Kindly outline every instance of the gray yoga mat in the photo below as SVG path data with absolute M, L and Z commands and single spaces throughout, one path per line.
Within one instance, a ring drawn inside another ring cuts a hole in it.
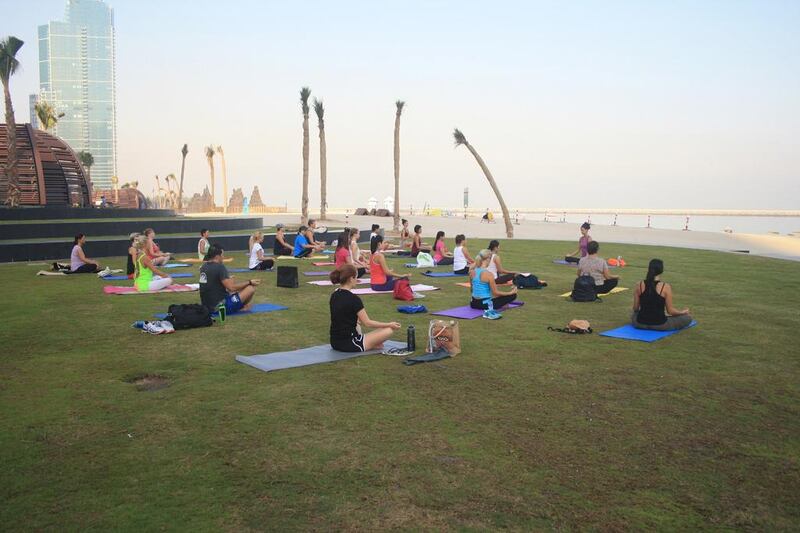
M 367 355 L 378 354 L 382 350 L 376 350 L 364 352 L 339 352 L 332 349 L 330 345 L 326 344 L 293 351 L 259 355 L 247 356 L 237 355 L 235 359 L 240 362 L 266 372 L 277 370 L 331 362 Z M 406 343 L 388 340 L 384 344 L 386 348 L 406 348 Z

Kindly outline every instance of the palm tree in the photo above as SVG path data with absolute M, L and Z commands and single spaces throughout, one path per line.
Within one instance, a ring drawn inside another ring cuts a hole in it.
M 172 209 L 177 209 L 177 201 L 176 192 L 178 185 L 176 176 L 172 172 L 165 177 L 169 197 L 170 205 Z
M 500 205 L 505 223 L 507 236 L 509 239 L 513 238 L 513 228 L 508 210 L 494 179 L 490 171 L 481 157 L 467 140 L 462 132 L 456 128 L 453 133 L 456 146 L 464 145 L 469 150 L 476 160 L 479 165 L 496 196 Z
M 216 151 L 220 155 L 221 159 L 221 163 L 223 180 L 223 192 L 224 196 L 223 203 L 223 212 L 227 214 L 228 202 L 228 194 L 227 183 L 226 168 L 225 157 L 223 149 L 221 146 L 217 146 Z
M 182 157 L 181 174 L 179 190 L 178 203 L 178 209 L 182 209 L 183 193 L 184 174 L 185 166 L 185 160 L 188 153 L 188 145 L 184 144 L 181 150 Z
M 205 149 L 206 158 L 210 168 L 211 192 L 212 204 L 215 208 L 215 187 L 214 166 L 213 159 L 215 151 L 213 146 L 209 145 Z
M 405 103 L 404 101 L 396 100 L 396 111 L 394 131 L 394 178 L 395 182 L 394 201 L 393 226 L 394 231 L 399 231 L 400 227 L 400 175 L 400 119 Z
M 2 82 L 5 102 L 5 119 L 8 138 L 8 151 L 5 172 L 5 179 L 7 187 L 6 203 L 13 207 L 17 207 L 20 202 L 20 192 L 17 173 L 17 158 L 16 125 L 9 86 L 11 77 L 17 70 L 20 64 L 15 55 L 23 45 L 23 41 L 13 36 L 10 36 L 0 42 L 0 82 Z
M 300 89 L 300 97 L 303 116 L 303 143 L 302 152 L 303 164 L 302 187 L 301 210 L 301 225 L 307 224 L 308 218 L 308 173 L 309 151 L 309 128 L 308 124 L 309 110 L 308 101 L 311 91 L 307 86 Z
M 59 119 L 66 115 L 64 112 L 56 114 L 56 113 L 52 105 L 45 101 L 35 103 L 35 112 L 41 126 L 44 131 L 48 131 L 56 126 Z
M 79 160 L 86 169 L 87 173 L 87 181 L 91 182 L 91 168 L 94 163 L 94 159 L 92 154 L 86 151 L 81 151 L 77 154 Z
M 321 198 L 320 219 L 325 221 L 327 208 L 327 194 L 326 190 L 327 184 L 326 170 L 327 165 L 324 117 L 324 108 L 322 100 L 317 100 L 315 97 L 313 104 L 315 112 L 318 118 L 319 135 L 320 145 L 320 170 L 321 192 Z

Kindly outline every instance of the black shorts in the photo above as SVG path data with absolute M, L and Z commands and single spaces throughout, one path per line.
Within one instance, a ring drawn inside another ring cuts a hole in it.
M 364 343 L 364 335 L 353 332 L 350 338 L 345 338 L 341 337 L 337 338 L 331 338 L 331 346 L 334 350 L 342 352 L 365 352 Z

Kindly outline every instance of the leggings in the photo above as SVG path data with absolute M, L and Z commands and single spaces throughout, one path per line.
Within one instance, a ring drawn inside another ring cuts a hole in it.
M 99 268 L 93 264 L 88 263 L 82 265 L 78 268 L 72 271 L 66 272 L 69 274 L 94 273 L 99 272 Z
M 272 269 L 274 265 L 274 260 L 272 259 L 265 259 L 261 261 L 255 266 L 249 270 L 265 270 Z
M 516 300 L 516 294 L 511 294 L 493 298 L 492 297 L 493 306 L 494 310 L 498 310 L 504 306 Z M 488 305 L 482 300 L 478 300 L 473 297 L 469 306 L 474 309 L 488 309 Z
M 172 284 L 173 281 L 171 277 L 162 278 L 158 276 L 154 276 L 153 280 L 149 283 L 148 290 L 151 291 L 158 291 L 167 287 Z
M 379 291 L 389 291 L 394 289 L 395 282 L 396 280 L 391 276 L 387 276 L 387 281 L 383 284 L 371 284 L 372 290 Z
M 688 326 L 693 320 L 690 315 L 684 315 L 668 316 L 664 324 L 656 325 L 652 325 L 642 324 L 638 322 L 638 312 L 634 311 L 631 316 L 631 323 L 636 329 L 665 331 L 682 329 Z
M 357 278 L 362 278 L 366 273 L 366 268 L 362 267 L 357 267 Z
M 438 261 L 436 261 L 436 265 L 452 265 L 454 261 L 454 257 L 443 257 Z
M 513 274 L 505 274 L 501 275 L 498 275 L 496 279 L 495 280 L 496 284 L 504 284 L 510 281 L 513 281 L 515 275 Z
M 617 286 L 618 282 L 618 279 L 608 279 L 604 281 L 603 285 L 597 285 L 595 288 L 597 294 L 603 294 L 607 293 Z
M 454 272 L 452 273 L 459 275 L 467 275 L 469 272 L 469 268 L 468 266 L 458 270 L 454 270 Z
M 564 260 L 568 263 L 578 263 L 580 258 L 571 256 L 565 256 Z

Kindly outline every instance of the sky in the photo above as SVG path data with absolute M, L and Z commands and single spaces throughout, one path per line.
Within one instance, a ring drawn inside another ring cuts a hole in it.
M 189 144 L 185 191 L 198 193 L 210 180 L 204 145 L 224 146 L 229 187 L 243 187 L 246 196 L 257 184 L 266 205 L 300 205 L 302 168 L 302 119 L 298 90 L 307 85 L 324 102 L 327 149 L 328 204 L 333 207 L 364 207 L 370 195 L 380 199 L 393 193 L 393 131 L 396 99 L 406 101 L 401 123 L 401 206 L 461 206 L 464 188 L 469 187 L 471 208 L 496 207 L 492 192 L 470 152 L 453 144 L 452 129 L 458 127 L 488 164 L 510 208 L 682 208 L 799 209 L 800 199 L 800 1 L 767 0 L 514 2 L 456 1 L 359 2 L 343 1 L 270 2 L 242 0 L 114 0 L 117 58 L 118 174 L 122 182 L 135 180 L 149 194 L 156 175 L 179 174 L 181 145 Z M 13 34 L 27 42 L 18 55 L 23 67 L 10 84 L 18 123 L 29 121 L 28 95 L 39 91 L 37 25 L 63 18 L 65 0 L 0 0 L 0 37 Z M 318 122 L 312 110 L 309 184 L 312 211 L 320 205 Z

